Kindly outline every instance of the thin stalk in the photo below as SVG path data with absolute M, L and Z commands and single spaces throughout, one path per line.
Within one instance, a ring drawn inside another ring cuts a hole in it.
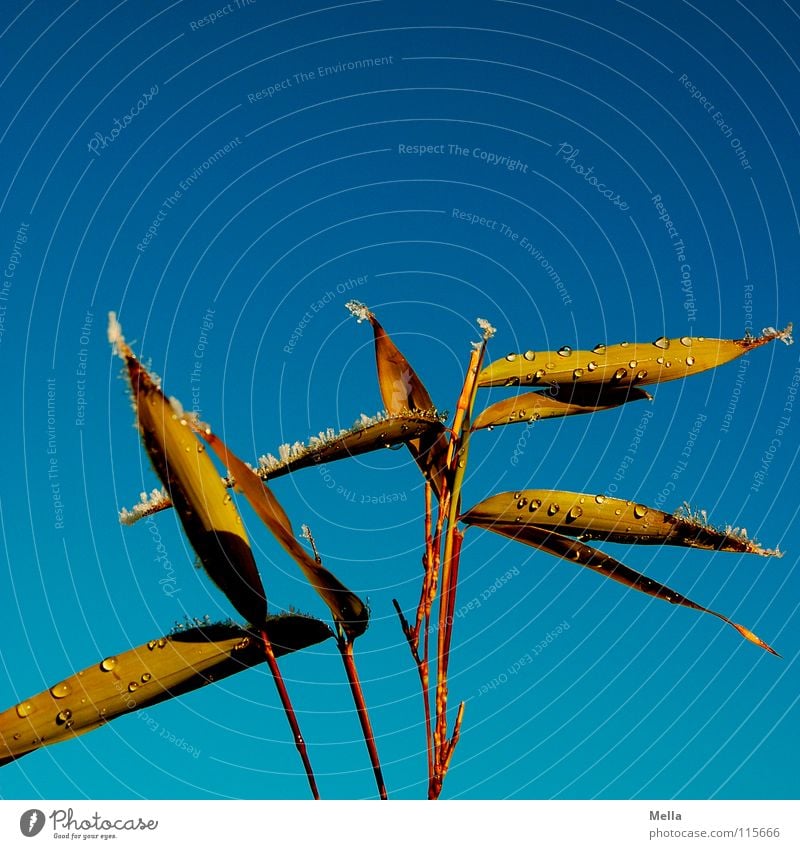
M 449 659 L 462 536 L 457 526 L 461 508 L 461 490 L 466 472 L 472 411 L 477 390 L 477 377 L 486 348 L 486 335 L 483 342 L 472 351 L 465 379 L 457 405 L 453 425 L 453 434 L 448 449 L 447 462 L 451 483 L 450 491 L 441 502 L 441 509 L 446 512 L 446 520 L 441 568 L 441 594 L 439 604 L 439 628 L 437 649 L 436 724 L 434 735 L 435 760 L 433 777 L 429 785 L 429 800 L 438 798 L 459 736 L 464 704 L 459 709 L 452 739 L 448 741 L 447 728 L 448 676 Z
M 260 633 L 268 666 L 270 670 L 291 729 L 294 737 L 294 742 L 303 763 L 311 791 L 314 799 L 319 800 L 320 798 L 313 771 L 308 755 L 305 743 L 290 699 L 270 641 L 265 629 L 261 629 Z
M 353 642 L 346 641 L 341 633 L 337 644 L 340 651 L 359 718 L 363 734 L 368 751 L 380 797 L 383 801 L 388 799 L 372 728 L 367 709 L 354 658 Z

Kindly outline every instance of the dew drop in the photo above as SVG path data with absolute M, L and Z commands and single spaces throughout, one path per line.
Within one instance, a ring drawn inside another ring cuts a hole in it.
M 521 498 L 522 493 L 521 492 L 517 492 L 514 494 L 514 498 L 515 500 Z
M 232 502 L 232 497 L 229 493 L 224 496 L 223 502 L 224 504 L 228 504 Z
M 623 513 L 622 512 L 621 508 L 617 508 L 615 511 L 615 515 L 619 516 Z
M 128 690 L 129 692 L 133 692 L 138 689 L 139 685 L 139 683 L 134 681 L 135 682 L 130 682 L 128 686 Z
M 541 500 L 535 498 L 530 500 L 529 506 L 528 508 L 530 512 L 533 512 L 540 508 L 542 504 Z
M 491 432 L 492 431 L 493 431 L 495 427 L 494 425 L 490 425 L 487 427 L 487 431 Z
M 606 496 L 601 494 L 597 494 L 594 499 L 596 503 L 601 504 L 605 502 L 606 500 Z
M 685 346 L 687 347 L 691 347 L 693 340 L 690 338 L 692 337 L 684 336 L 680 338 L 680 343 Z
M 669 348 L 670 342 L 668 338 L 663 336 L 656 339 L 653 343 L 653 345 L 661 349 L 665 350 Z
M 57 715 L 56 720 L 59 724 L 63 724 L 72 718 L 72 711 L 68 709 L 63 711 L 62 711 Z
M 634 516 L 638 519 L 642 518 L 648 513 L 648 508 L 640 504 L 635 504 L 633 511 Z
M 569 357 L 572 353 L 572 347 L 565 345 L 558 349 L 557 354 L 562 357 Z
M 632 369 L 634 369 L 636 368 L 638 364 L 636 360 L 631 360 L 629 363 L 629 367 Z
M 531 350 L 527 350 L 523 355 L 525 359 L 529 361 L 533 361 L 535 357 L 535 352 Z
M 506 360 L 509 362 L 514 362 L 516 358 L 517 355 L 514 353 L 508 353 L 506 356 Z
M 568 511 L 568 518 L 574 520 L 579 518 L 583 513 L 582 507 L 575 505 Z
M 166 646 L 167 642 L 166 638 L 161 637 L 163 638 L 158 639 L 157 644 L 158 648 L 163 648 Z
M 656 361 L 659 365 L 663 365 L 665 361 L 663 356 L 659 356 L 656 360 Z
M 535 372 L 534 377 L 534 378 L 538 380 L 545 376 L 546 372 L 542 369 L 540 369 Z
M 186 445 L 185 448 L 185 452 L 190 453 L 191 449 L 192 448 L 188 445 Z
M 573 372 L 573 377 L 574 379 L 578 379 L 584 375 L 584 369 L 580 368 L 576 368 Z
M 197 453 L 203 453 L 205 450 L 205 446 L 199 443 L 197 445 Z
M 666 367 L 669 368 L 672 366 L 672 362 L 668 360 L 667 360 L 665 364 Z
M 65 723 L 65 729 L 71 729 L 74 725 L 74 721 L 75 720 L 71 719 Z
M 523 509 L 526 505 L 528 503 L 527 499 L 523 497 L 518 500 L 517 504 L 517 508 L 519 509 Z
M 154 650 L 157 644 L 157 640 L 152 640 L 147 643 L 147 647 L 150 651 Z
M 695 362 L 695 358 L 692 356 L 687 356 L 685 361 L 687 366 L 693 366 Z
M 21 738 L 21 734 L 20 733 L 16 733 L 13 735 L 13 739 L 18 740 Z
M 598 367 L 598 364 L 594 361 L 590 361 L 587 365 L 587 370 L 591 372 L 595 371 Z
M 504 385 L 508 387 L 509 386 L 514 386 L 519 385 L 520 381 L 521 380 L 517 377 L 509 377 L 511 378 L 507 379 Z
M 547 512 L 549 516 L 555 515 L 560 509 L 558 503 L 551 503 L 548 508 Z
M 151 673 L 147 672 L 141 676 L 141 681 L 142 683 L 146 683 L 151 680 L 152 676 Z
M 639 370 L 641 371 L 637 372 L 636 377 L 639 381 L 643 379 L 647 376 L 648 372 L 645 370 Z
M 61 682 L 50 689 L 51 695 L 55 698 L 63 698 L 71 693 L 71 686 L 66 682 Z
M 628 371 L 624 368 L 620 368 L 615 371 L 613 378 L 619 380 L 625 377 Z
M 606 351 L 606 345 L 601 343 L 602 344 L 598 344 L 593 348 L 593 352 L 597 354 L 604 354 Z
M 624 341 L 620 343 L 620 346 L 624 348 L 629 346 L 629 342 L 625 341 Z
M 16 707 L 16 712 L 20 718 L 24 718 L 28 716 L 33 712 L 34 708 L 32 702 L 21 702 Z
M 111 656 L 106 658 L 101 662 L 100 666 L 102 670 L 107 672 L 112 670 L 117 664 L 117 657 Z

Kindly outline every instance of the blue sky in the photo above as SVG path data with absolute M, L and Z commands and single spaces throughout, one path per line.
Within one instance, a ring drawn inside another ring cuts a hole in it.
M 157 482 L 137 439 L 125 385 L 104 336 L 108 310 L 117 311 L 128 339 L 187 408 L 194 408 L 246 460 L 381 409 L 369 329 L 350 318 L 343 304 L 353 297 L 368 303 L 422 376 L 440 409 L 453 409 L 479 315 L 498 327 L 489 355 L 688 335 L 733 338 L 798 319 L 798 34 L 798 5 L 564 2 L 556 10 L 519 2 L 244 3 L 34 3 L 5 3 L 0 24 L 2 121 L 0 355 L 4 380 L 2 524 L 0 708 L 103 658 L 168 632 L 185 617 L 229 618 L 234 611 L 194 564 L 173 514 L 123 529 L 116 514 Z M 787 552 L 781 560 L 679 549 L 607 547 L 628 564 L 755 630 L 784 656 L 768 657 L 715 619 L 635 594 L 584 570 L 476 529 L 466 536 L 451 671 L 451 699 L 467 701 L 463 733 L 444 792 L 451 798 L 797 798 L 798 506 L 795 490 L 800 427 L 798 348 L 774 344 L 717 371 L 654 388 L 655 399 L 618 410 L 476 435 L 464 497 L 468 505 L 495 492 L 535 487 L 615 494 L 673 511 L 684 501 Z M 2 769 L 0 793 L 4 798 L 306 798 L 308 789 L 273 688 L 262 667 L 149 711 L 158 727 L 134 714 L 80 739 L 40 751 Z M 390 599 L 414 606 L 420 576 L 422 483 L 407 453 L 398 450 L 297 473 L 273 487 L 295 523 L 311 525 L 327 566 L 370 601 L 373 623 L 359 644 L 361 669 L 391 796 L 424 796 L 425 758 L 418 684 Z M 375 789 L 335 647 L 330 643 L 282 661 L 325 798 L 369 797 Z M 290 560 L 245 513 L 272 608 L 325 612 Z M 157 544 L 169 554 L 171 584 Z

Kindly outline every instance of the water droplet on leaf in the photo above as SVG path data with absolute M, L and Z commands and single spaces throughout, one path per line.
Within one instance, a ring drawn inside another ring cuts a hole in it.
M 100 666 L 103 671 L 111 671 L 117 664 L 117 657 L 111 656 L 106 658 L 101 662 Z

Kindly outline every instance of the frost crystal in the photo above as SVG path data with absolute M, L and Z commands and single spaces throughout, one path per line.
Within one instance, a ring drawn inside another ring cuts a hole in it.
M 478 318 L 477 323 L 479 327 L 483 332 L 483 338 L 487 340 L 493 337 L 496 332 L 496 328 L 491 325 L 489 321 L 483 318 Z
M 120 511 L 119 516 L 120 522 L 125 525 L 132 525 L 140 519 L 159 511 L 165 507 L 171 504 L 169 497 L 163 488 L 161 489 L 153 489 L 149 494 L 145 492 L 140 493 L 140 502 L 130 509 L 124 508 Z
M 370 318 L 372 314 L 366 305 L 356 300 L 353 300 L 346 303 L 345 306 L 358 321 L 360 323 Z

